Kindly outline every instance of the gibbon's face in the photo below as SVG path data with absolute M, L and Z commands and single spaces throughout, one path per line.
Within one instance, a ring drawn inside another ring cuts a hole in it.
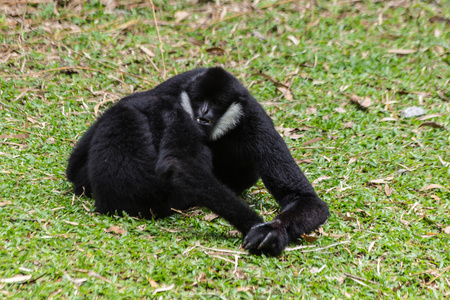
M 218 101 L 203 99 L 197 99 L 193 97 L 191 98 L 185 90 L 181 94 L 181 104 L 183 108 L 191 117 L 196 122 L 197 122 L 202 129 L 208 136 L 210 140 L 216 140 L 223 136 L 230 130 L 234 128 L 239 122 L 239 120 L 243 114 L 242 105 L 236 102 Z

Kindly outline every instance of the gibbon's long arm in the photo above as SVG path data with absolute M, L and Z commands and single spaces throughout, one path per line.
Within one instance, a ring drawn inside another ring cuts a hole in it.
M 189 199 L 191 204 L 205 207 L 224 218 L 245 236 L 250 230 L 254 226 L 263 222 L 262 218 L 244 202 L 229 188 L 218 180 L 214 175 L 212 171 L 212 161 L 210 149 L 199 141 L 199 137 L 194 134 L 199 130 L 195 126 L 194 122 L 179 111 L 167 111 L 164 118 L 165 122 L 165 127 L 159 149 L 159 156 L 156 165 L 156 172 L 161 178 L 170 182 L 170 186 Z
M 264 120 L 260 120 L 257 126 L 253 126 L 251 134 L 258 138 L 252 138 L 253 144 L 252 157 L 258 171 L 266 187 L 269 191 L 280 204 L 282 209 L 281 213 L 275 217 L 273 221 L 255 226 L 247 235 L 244 240 L 244 247 L 253 253 L 268 253 L 272 255 L 279 255 L 288 243 L 297 239 L 303 234 L 310 232 L 326 222 L 329 215 L 327 205 L 319 198 L 311 184 L 297 165 L 290 153 L 283 139 L 274 128 L 272 121 L 265 113 Z

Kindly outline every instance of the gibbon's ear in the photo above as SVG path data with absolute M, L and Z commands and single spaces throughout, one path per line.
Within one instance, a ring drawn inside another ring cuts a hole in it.
M 238 125 L 240 119 L 243 115 L 243 109 L 241 104 L 234 102 L 236 103 L 232 103 L 225 113 L 222 115 L 215 125 L 210 135 L 210 140 L 214 141 L 219 139 L 229 131 Z

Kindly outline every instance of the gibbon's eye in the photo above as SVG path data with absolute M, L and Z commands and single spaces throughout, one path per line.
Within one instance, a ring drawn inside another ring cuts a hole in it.
M 198 117 L 197 120 L 197 122 L 203 125 L 212 125 L 213 123 L 213 121 L 203 117 Z

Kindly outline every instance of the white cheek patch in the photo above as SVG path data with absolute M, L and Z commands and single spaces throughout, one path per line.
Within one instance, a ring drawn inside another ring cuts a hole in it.
M 211 133 L 210 138 L 213 141 L 217 140 L 224 135 L 230 130 L 237 126 L 241 117 L 243 114 L 243 109 L 240 103 L 234 103 L 230 105 L 230 106 L 220 119 L 218 120 Z
M 191 118 L 193 118 L 193 111 L 189 96 L 188 95 L 184 90 L 181 94 L 181 105 L 184 110 L 188 113 Z

